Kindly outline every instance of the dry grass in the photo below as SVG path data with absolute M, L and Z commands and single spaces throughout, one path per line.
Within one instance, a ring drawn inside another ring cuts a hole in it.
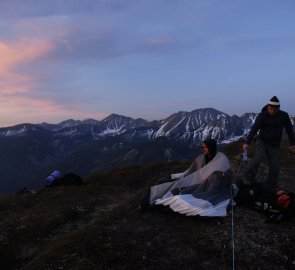
M 213 218 L 187 217 L 175 213 L 164 207 L 153 208 L 145 211 L 137 211 L 138 202 L 144 188 L 152 184 L 158 179 L 171 173 L 183 171 L 190 163 L 174 161 L 166 164 L 159 163 L 143 166 L 130 166 L 99 175 L 92 175 L 87 178 L 84 185 L 77 187 L 56 187 L 38 190 L 35 194 L 13 195 L 0 197 L 0 269 L 7 269 L 155 269 L 232 269 L 232 251 L 230 238 L 231 218 Z M 295 223 L 269 224 L 265 223 L 265 216 L 261 213 L 238 207 L 235 210 L 236 269 L 295 269 L 295 256 L 293 249 L 295 242 Z M 239 155 L 236 145 L 224 151 L 229 155 L 232 165 L 236 168 Z M 290 179 L 293 175 L 289 175 L 287 169 L 293 170 L 291 156 L 283 165 L 283 171 Z

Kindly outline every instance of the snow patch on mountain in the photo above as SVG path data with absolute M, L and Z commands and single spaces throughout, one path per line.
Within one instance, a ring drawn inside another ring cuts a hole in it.
M 155 134 L 155 138 L 156 137 L 164 136 L 165 135 L 164 128 L 167 126 L 168 122 L 167 122 L 163 124 Z
M 6 137 L 13 136 L 23 136 L 27 134 L 27 132 L 32 131 L 36 131 L 36 128 L 34 126 L 30 126 L 30 127 L 26 125 L 22 125 L 24 126 L 17 126 L 9 128 L 4 128 L 2 131 L 0 128 L 0 136 Z
M 172 131 L 173 130 L 177 128 L 177 126 L 179 126 L 185 119 L 185 117 L 183 117 L 178 123 L 177 122 L 175 126 L 174 126 L 164 134 L 167 135 L 165 136 L 169 135 Z
M 124 129 L 124 126 L 118 126 L 116 125 L 117 128 L 115 128 L 107 127 L 107 129 L 99 133 L 98 135 L 101 136 L 111 135 L 120 134 L 126 131 L 126 129 Z
M 257 113 L 245 113 L 240 117 L 235 115 L 231 116 L 212 108 L 205 108 L 187 112 L 181 111 L 159 121 L 147 121 L 143 119 L 135 119 L 116 114 L 112 114 L 106 118 L 100 121 L 90 119 L 86 119 L 82 121 L 70 119 L 57 124 L 49 124 L 45 123 L 37 125 L 28 124 L 24 124 L 6 128 L 0 128 L 0 136 L 4 137 L 25 135 L 29 132 L 34 132 L 34 134 L 40 134 L 37 132 L 42 132 L 57 139 L 67 137 L 73 139 L 77 138 L 79 141 L 88 140 L 103 140 L 108 137 L 120 136 L 120 140 L 130 143 L 136 141 L 144 142 L 153 141 L 159 138 L 164 137 L 170 141 L 175 141 L 179 140 L 183 142 L 198 144 L 203 140 L 209 138 L 215 138 L 220 143 L 227 143 L 237 139 L 248 133 L 255 120 Z M 291 116 L 291 120 L 294 126 L 294 116 Z

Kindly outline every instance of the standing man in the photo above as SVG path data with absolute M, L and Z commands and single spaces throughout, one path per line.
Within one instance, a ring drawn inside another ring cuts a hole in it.
M 267 183 L 269 188 L 273 191 L 275 191 L 279 174 L 280 166 L 279 167 L 280 159 L 280 144 L 284 127 L 287 132 L 290 144 L 290 148 L 292 152 L 295 152 L 295 138 L 292 126 L 288 113 L 280 110 L 280 104 L 279 99 L 275 96 L 273 96 L 268 103 L 257 116 L 253 125 L 248 135 L 245 143 L 243 146 L 243 152 L 248 149 L 251 142 L 258 131 L 259 131 L 256 141 L 256 148 L 253 160 L 250 163 L 245 173 L 246 180 L 251 183 L 255 182 L 255 177 L 258 169 L 266 153 L 268 160 L 268 174 Z

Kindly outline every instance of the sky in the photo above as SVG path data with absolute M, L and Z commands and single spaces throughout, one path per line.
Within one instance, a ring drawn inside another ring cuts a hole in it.
M 69 119 L 82 120 L 88 118 L 100 120 L 113 113 L 149 120 L 159 120 L 179 111 L 190 111 L 201 108 L 214 108 L 230 115 L 241 115 L 246 112 L 259 112 L 274 94 L 279 98 L 282 110 L 286 111 L 291 115 L 295 115 L 295 75 L 295 1 L 289 0 L 95 0 L 0 0 L 0 127 L 10 126 L 22 123 L 57 123 Z

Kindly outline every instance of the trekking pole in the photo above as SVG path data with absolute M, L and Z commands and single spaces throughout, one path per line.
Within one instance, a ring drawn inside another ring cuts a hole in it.
M 232 269 L 235 270 L 235 247 L 234 230 L 234 211 L 233 196 L 234 198 L 233 191 L 233 183 L 236 182 L 238 176 L 243 163 L 244 162 L 246 162 L 248 158 L 247 155 L 247 150 L 245 150 L 242 154 L 242 160 L 239 166 L 236 174 L 234 178 L 232 178 L 231 193 L 231 229 L 232 247 Z
M 242 159 L 237 171 L 237 172 L 234 178 L 235 182 L 236 182 L 238 176 L 243 163 L 247 161 L 248 159 L 247 150 L 245 150 L 241 155 L 241 157 Z
M 235 247 L 234 230 L 234 214 L 233 210 L 234 212 L 233 205 L 233 187 L 231 187 L 231 210 L 232 214 L 231 221 L 231 226 L 232 242 L 231 240 L 232 244 L 232 269 L 235 270 Z

